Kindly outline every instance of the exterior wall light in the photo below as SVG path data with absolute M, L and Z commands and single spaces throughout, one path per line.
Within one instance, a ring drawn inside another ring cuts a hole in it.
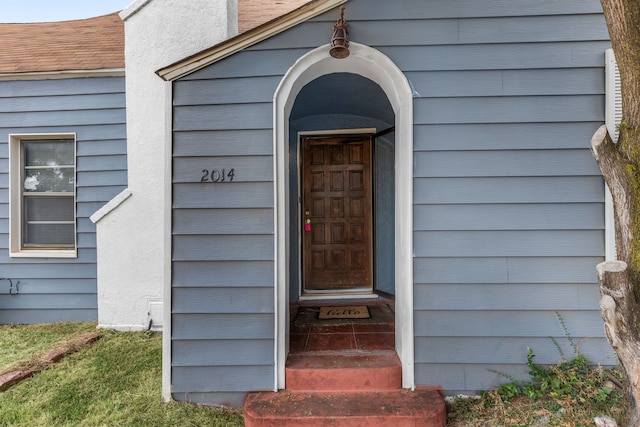
M 348 57 L 350 53 L 348 48 L 349 44 L 348 35 L 348 26 L 344 18 L 344 5 L 340 11 L 340 17 L 334 26 L 333 35 L 331 41 L 331 47 L 330 54 L 333 58 L 340 59 Z

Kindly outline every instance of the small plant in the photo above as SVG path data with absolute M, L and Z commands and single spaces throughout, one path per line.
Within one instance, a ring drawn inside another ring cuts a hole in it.
M 535 363 L 535 351 L 530 348 L 527 355 L 527 365 L 529 369 L 529 380 L 519 381 L 511 375 L 496 371 L 492 371 L 506 378 L 507 382 L 495 390 L 483 393 L 480 399 L 461 402 L 456 400 L 448 403 L 450 423 L 451 427 L 475 425 L 592 425 L 594 417 L 606 415 L 622 421 L 625 417 L 626 406 L 623 397 L 623 379 L 621 373 L 616 369 L 606 370 L 599 366 L 594 366 L 588 358 L 579 352 L 579 347 L 570 335 L 567 327 L 561 316 L 556 314 L 573 352 L 573 357 L 566 357 L 560 344 L 556 339 L 550 338 L 558 351 L 560 359 L 556 364 L 544 365 Z
M 627 130 L 630 128 L 629 123 L 623 120 L 617 125 L 616 126 L 616 130 L 620 132 L 622 132 Z
M 519 396 L 522 392 L 519 382 L 513 381 L 502 385 L 498 387 L 497 392 L 501 396 L 503 400 L 508 401 L 515 396 Z

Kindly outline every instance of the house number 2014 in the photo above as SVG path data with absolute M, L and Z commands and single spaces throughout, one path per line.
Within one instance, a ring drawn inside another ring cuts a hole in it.
M 235 171 L 233 168 L 228 170 L 224 169 L 220 170 L 218 169 L 202 169 L 202 176 L 200 182 L 210 182 L 214 183 L 221 182 L 233 182 L 235 175 Z

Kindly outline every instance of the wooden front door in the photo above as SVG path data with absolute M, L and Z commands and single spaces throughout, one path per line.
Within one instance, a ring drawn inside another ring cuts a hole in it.
M 303 276 L 304 291 L 340 291 L 372 289 L 372 202 L 371 139 L 367 136 L 347 136 L 330 138 L 312 137 L 303 138 L 303 198 L 302 202 Z

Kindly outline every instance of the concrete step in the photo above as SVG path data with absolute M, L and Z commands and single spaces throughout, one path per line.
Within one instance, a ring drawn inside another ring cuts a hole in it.
M 340 351 L 336 352 L 298 353 L 290 354 L 286 363 L 286 389 L 292 392 L 305 391 L 323 391 L 330 392 L 353 391 L 389 391 L 402 389 L 402 370 L 400 361 L 395 351 Z
M 390 427 L 444 427 L 446 423 L 446 410 L 444 401 L 437 390 L 420 390 L 414 391 L 398 390 L 384 392 L 344 392 L 340 393 L 304 392 L 265 392 L 249 393 L 245 401 L 244 414 L 246 427 L 295 427 L 328 426 L 337 427 Z

